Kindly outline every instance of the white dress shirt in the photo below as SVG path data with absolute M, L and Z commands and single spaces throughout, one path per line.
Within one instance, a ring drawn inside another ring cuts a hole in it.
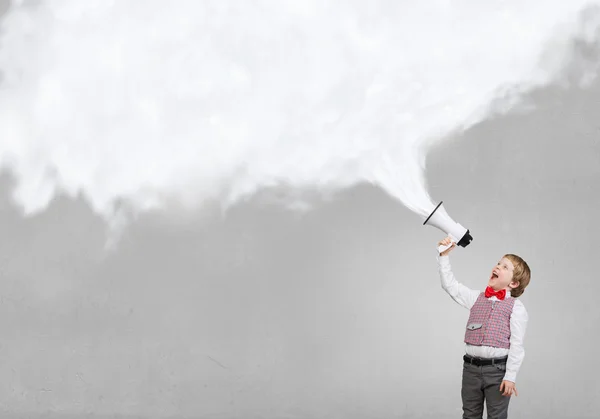
M 506 370 L 504 380 L 516 382 L 516 377 L 523 360 L 525 351 L 523 345 L 524 337 L 528 320 L 528 314 L 523 304 L 519 299 L 515 299 L 515 301 L 510 319 L 510 349 L 465 344 L 465 351 L 469 356 L 484 358 L 496 358 L 508 355 Z M 438 252 L 438 266 L 442 287 L 452 298 L 456 302 L 460 305 L 470 310 L 476 301 L 481 292 L 477 290 L 473 290 L 460 283 L 456 280 L 452 271 L 448 255 L 440 256 Z M 489 299 L 498 300 L 494 295 Z M 510 295 L 509 290 L 506 295 Z

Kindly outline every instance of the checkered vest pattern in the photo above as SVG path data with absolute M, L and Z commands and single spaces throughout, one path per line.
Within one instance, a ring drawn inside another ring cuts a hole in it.
M 481 346 L 487 346 L 510 349 L 510 319 L 515 301 L 515 298 L 508 296 L 503 300 L 491 300 L 485 297 L 483 291 L 478 297 L 471 309 L 466 329 L 464 342 L 472 345 Z

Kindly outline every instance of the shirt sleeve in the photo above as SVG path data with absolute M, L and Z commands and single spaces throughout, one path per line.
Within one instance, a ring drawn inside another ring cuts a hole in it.
M 451 296 L 454 301 L 465 308 L 469 309 L 473 306 L 481 291 L 473 290 L 462 284 L 457 281 L 452 271 L 448 255 L 440 257 L 438 252 L 438 269 L 440 276 L 442 288 Z
M 518 300 L 516 300 L 513 309 L 510 320 L 511 335 L 509 352 L 504 380 L 516 382 L 516 377 L 522 363 L 525 354 L 524 345 L 524 338 L 528 321 L 528 314 L 523 304 Z

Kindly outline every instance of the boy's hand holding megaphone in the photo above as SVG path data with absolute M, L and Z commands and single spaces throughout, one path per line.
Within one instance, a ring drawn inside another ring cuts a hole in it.
M 440 256 L 445 256 L 449 254 L 456 246 L 456 243 L 452 241 L 450 237 L 449 236 L 438 242 L 438 247 L 451 245 L 451 246 L 442 252 L 441 251 Z

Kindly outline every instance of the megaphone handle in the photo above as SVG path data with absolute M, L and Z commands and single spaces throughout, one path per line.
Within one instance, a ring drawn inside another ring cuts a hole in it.
M 452 242 L 448 245 L 442 245 L 438 246 L 438 252 L 441 253 L 448 249 L 452 246 L 452 244 L 457 242 L 457 239 L 451 235 L 449 235 L 450 238 Z

